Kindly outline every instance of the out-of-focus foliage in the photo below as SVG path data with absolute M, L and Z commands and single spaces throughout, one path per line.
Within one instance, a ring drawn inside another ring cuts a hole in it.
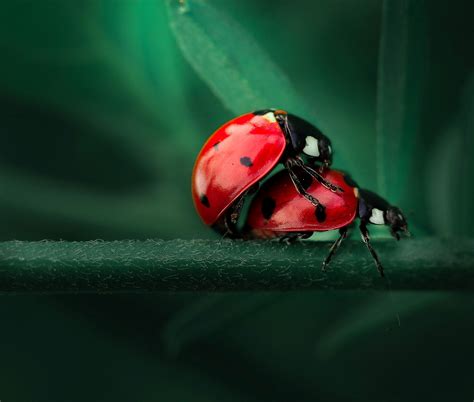
M 316 113 L 308 107 L 302 97 L 297 93 L 286 75 L 268 55 L 255 39 L 247 34 L 234 20 L 205 1 L 196 0 L 182 4 L 172 0 L 167 0 L 168 9 L 172 28 L 183 54 L 209 87 L 227 108 L 236 115 L 240 115 L 252 110 L 261 110 L 267 108 L 270 104 L 277 108 L 279 104 L 290 110 L 298 110 L 298 114 L 314 121 Z
M 190 195 L 190 174 L 198 149 L 213 130 L 239 112 L 263 102 L 287 103 L 260 107 L 285 107 L 314 121 L 333 140 L 336 167 L 350 171 L 361 186 L 378 191 L 400 205 L 419 234 L 473 236 L 473 105 L 472 2 L 459 0 L 452 2 L 404 0 L 339 1 L 227 0 L 188 0 L 184 13 L 177 0 L 50 1 L 5 1 L 0 7 L 0 206 L 0 239 L 57 239 L 190 238 L 214 236 L 195 215 Z M 127 296 L 104 297 L 10 298 L 1 301 L 0 399 L 5 401 L 54 400 L 260 401 L 367 400 L 382 401 L 471 400 L 474 394 L 473 297 L 459 294 L 400 294 L 389 292 L 377 295 L 362 293 L 318 293 Z
M 422 153 L 417 147 L 421 132 L 421 114 L 426 70 L 428 37 L 426 24 L 427 16 L 427 4 L 423 1 L 400 0 L 402 1 L 385 1 L 382 13 L 382 28 L 379 51 L 377 93 L 377 173 L 379 189 L 392 203 L 399 204 L 401 200 L 414 203 L 408 184 L 412 177 L 415 155 Z

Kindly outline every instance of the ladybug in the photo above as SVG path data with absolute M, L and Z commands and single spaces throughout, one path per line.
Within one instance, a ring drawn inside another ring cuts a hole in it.
M 326 207 L 327 219 L 321 222 L 315 217 L 315 211 L 294 188 L 289 174 L 284 171 L 279 172 L 264 183 L 258 193 L 252 201 L 244 229 L 245 238 L 279 238 L 284 241 L 289 242 L 310 237 L 313 233 L 339 229 L 340 234 L 338 239 L 333 243 L 329 253 L 322 265 L 323 269 L 327 267 L 332 257 L 346 237 L 349 226 L 359 217 L 360 222 L 359 227 L 362 238 L 373 258 L 380 275 L 384 277 L 384 271 L 377 255 L 370 242 L 369 232 L 367 228 L 369 224 L 388 226 L 392 235 L 399 241 L 400 237 L 399 231 L 409 235 L 407 221 L 399 208 L 392 206 L 385 200 L 376 194 L 366 190 L 359 189 L 349 176 L 344 173 L 334 170 L 326 169 L 322 174 L 325 179 L 342 188 L 344 192 L 340 195 L 326 190 L 320 183 L 307 176 L 303 182 L 307 183 L 307 192 L 322 202 Z M 298 172 L 299 176 L 304 178 L 305 172 Z
M 316 208 L 318 220 L 325 221 L 325 207 L 315 196 L 307 192 L 296 171 L 302 171 L 314 178 L 326 188 L 334 192 L 341 192 L 342 189 L 326 180 L 322 173 L 332 162 L 331 141 L 315 127 L 305 120 L 283 110 L 267 109 L 242 115 L 226 123 L 215 131 L 203 146 L 196 160 L 192 177 L 192 196 L 197 211 L 204 223 L 219 231 L 236 238 L 237 234 L 236 225 L 246 196 L 257 189 L 261 181 L 269 175 L 280 162 L 285 166 L 296 192 L 300 194 Z

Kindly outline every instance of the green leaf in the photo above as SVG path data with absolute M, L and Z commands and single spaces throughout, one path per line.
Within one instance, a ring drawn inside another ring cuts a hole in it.
M 408 188 L 408 183 L 414 175 L 412 170 L 420 128 L 420 120 L 424 70 L 426 55 L 426 45 L 425 2 L 416 0 L 385 0 L 383 6 L 382 27 L 379 60 L 377 104 L 377 165 L 378 185 L 381 195 L 388 198 L 392 203 L 397 204 L 407 196 Z
M 200 0 L 187 0 L 183 3 L 177 0 L 167 0 L 168 9 L 172 28 L 184 56 L 213 92 L 229 110 L 236 114 L 271 107 L 291 109 L 315 121 L 310 109 L 296 92 L 287 77 L 258 44 L 242 27 L 223 12 L 216 9 L 207 2 Z
M 301 243 L 285 247 L 277 242 L 262 241 L 208 240 L 159 240 L 137 241 L 123 241 L 51 242 L 27 242 L 13 241 L 0 243 L 0 292 L 81 292 L 166 291 L 171 290 L 200 291 L 281 290 L 301 289 L 338 290 L 386 289 L 387 282 L 379 276 L 370 255 L 359 241 L 347 241 L 339 256 L 332 263 L 330 271 L 321 272 L 320 265 L 328 250 L 329 243 Z M 416 239 L 404 242 L 376 241 L 374 245 L 382 258 L 391 281 L 391 288 L 395 290 L 474 290 L 474 273 L 472 269 L 474 258 L 474 239 L 451 238 L 446 240 L 430 239 Z M 185 313 L 183 322 L 191 321 L 193 315 Z
M 471 185 L 474 181 L 474 163 L 472 157 L 474 150 L 474 73 L 469 79 L 459 100 L 460 106 L 458 111 L 440 136 L 436 140 L 431 160 L 427 164 L 428 198 L 429 211 L 436 233 L 444 236 L 455 235 L 462 235 L 469 236 L 474 234 L 474 215 L 471 208 L 474 203 L 474 193 Z

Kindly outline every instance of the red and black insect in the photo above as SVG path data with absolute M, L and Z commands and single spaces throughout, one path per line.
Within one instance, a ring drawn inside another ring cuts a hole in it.
M 358 216 L 360 222 L 359 227 L 362 239 L 370 252 L 381 275 L 385 273 L 377 255 L 371 244 L 367 224 L 388 225 L 392 234 L 398 241 L 400 237 L 399 231 L 409 235 L 406 219 L 399 208 L 392 206 L 385 200 L 370 191 L 359 189 L 355 183 L 345 174 L 334 170 L 326 169 L 322 174 L 325 179 L 345 190 L 342 194 L 336 194 L 326 189 L 318 182 L 307 178 L 309 185 L 306 191 L 326 206 L 327 219 L 322 223 L 316 219 L 314 207 L 308 204 L 293 186 L 290 175 L 285 171 L 279 172 L 264 183 L 252 202 L 244 230 L 244 236 L 248 238 L 278 238 L 290 242 L 303 238 L 308 238 L 315 232 L 339 229 L 340 236 L 333 244 L 328 255 L 323 263 L 324 270 L 346 236 L 349 227 Z M 305 172 L 296 172 L 300 177 L 304 177 Z
M 194 167 L 192 179 L 192 193 L 195 206 L 204 223 L 232 236 L 237 234 L 236 227 L 245 196 L 257 188 L 261 180 L 268 176 L 278 163 L 283 163 L 296 192 L 300 194 L 316 208 L 316 217 L 319 222 L 324 222 L 326 218 L 325 204 L 306 190 L 296 171 L 302 171 L 316 180 L 332 192 L 342 192 L 341 188 L 324 179 L 323 172 L 332 162 L 332 152 L 330 140 L 315 127 L 306 121 L 283 110 L 268 109 L 243 115 L 228 122 L 211 135 L 199 153 Z

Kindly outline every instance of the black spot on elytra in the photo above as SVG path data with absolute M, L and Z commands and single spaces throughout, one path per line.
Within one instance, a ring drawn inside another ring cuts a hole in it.
M 206 195 L 202 194 L 204 195 L 201 195 L 200 200 L 201 204 L 208 208 L 210 207 L 210 204 L 208 199 Z
M 213 143 L 213 147 L 217 152 L 218 148 L 220 141 L 217 141 L 214 145 Z
M 326 219 L 326 213 L 325 208 L 323 205 L 319 204 L 318 205 L 315 209 L 315 215 L 318 222 L 324 222 Z
M 265 197 L 262 202 L 262 204 L 261 211 L 263 216 L 267 221 L 271 217 L 273 213 L 276 206 L 276 203 L 274 199 L 270 197 Z
M 346 174 L 343 175 L 344 180 L 348 186 L 353 187 L 359 187 L 355 181 L 354 181 L 350 175 Z
M 251 167 L 253 164 L 250 158 L 246 156 L 245 157 L 241 157 L 240 159 L 240 163 L 244 166 L 249 167 Z

